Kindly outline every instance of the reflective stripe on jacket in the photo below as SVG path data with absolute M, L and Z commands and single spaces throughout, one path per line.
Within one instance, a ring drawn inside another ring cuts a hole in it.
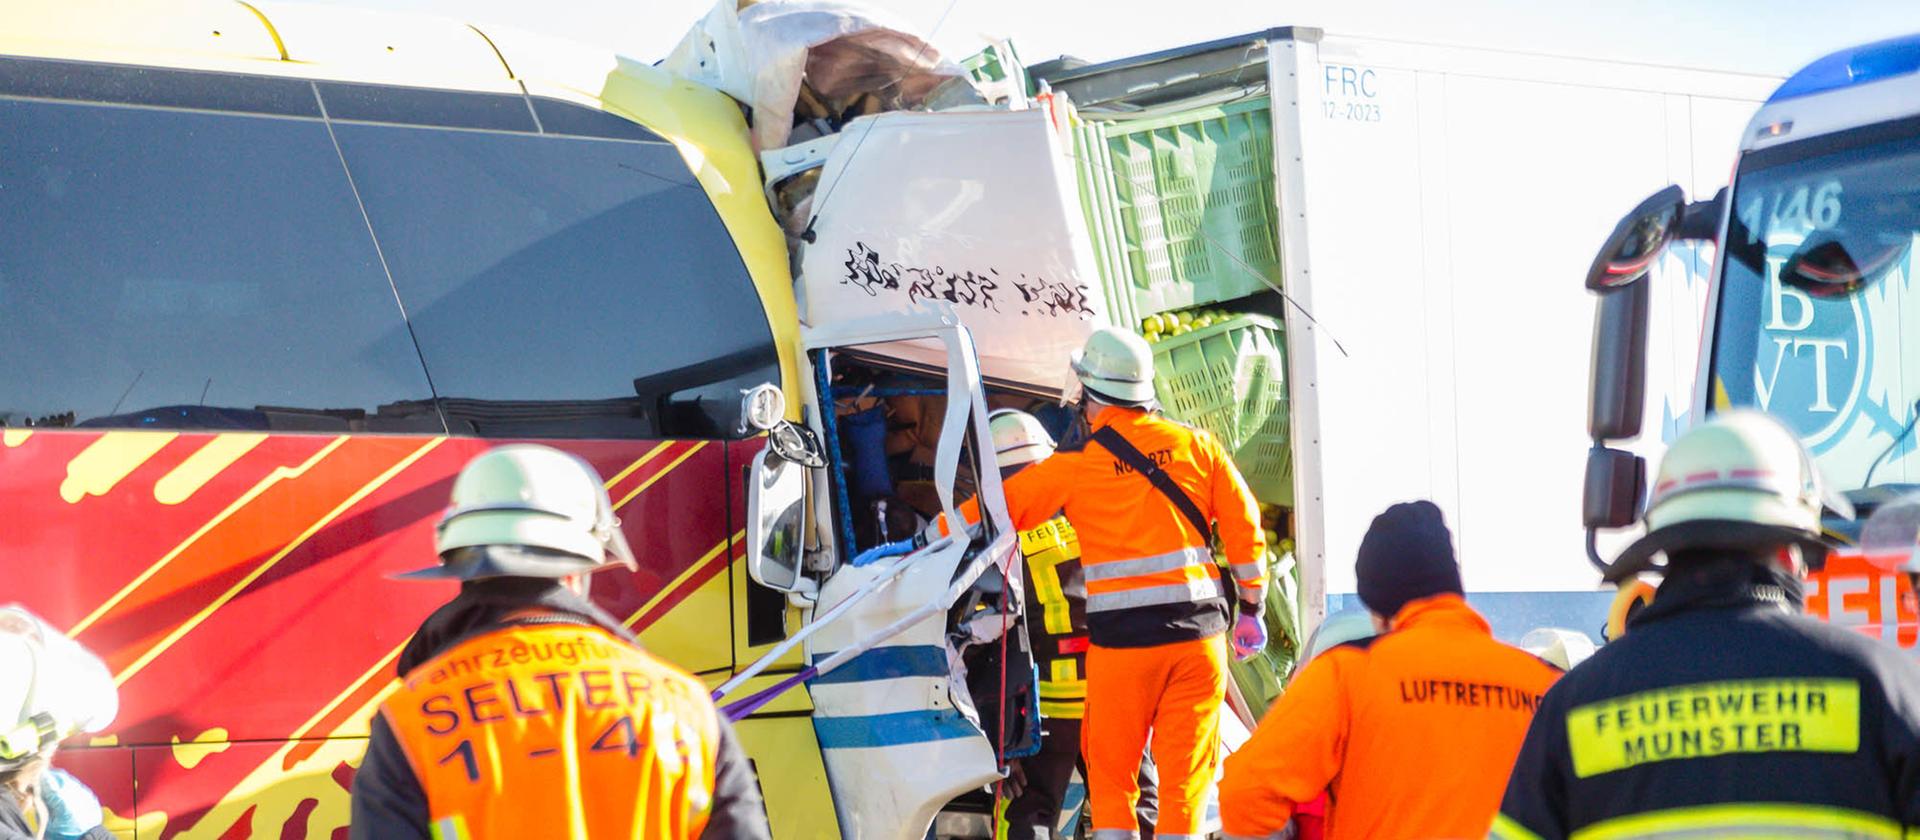
M 1045 717 L 1078 719 L 1083 717 L 1086 693 L 1085 658 L 1088 644 L 1086 594 L 1078 539 L 1071 525 L 1062 517 L 1055 517 L 1038 527 L 1020 533 L 1020 545 L 1027 572 L 1025 578 L 1029 607 L 1025 618 L 1039 675 L 1040 711 Z
M 1095 443 L 1076 449 L 1064 449 L 1009 478 L 1003 487 L 1015 527 L 1030 531 L 1063 511 L 1077 533 L 1087 590 L 1088 625 L 1093 644 L 1110 647 L 1142 647 L 1209 637 L 1225 630 L 1226 609 L 1216 564 L 1202 534 L 1150 482 Z M 1213 523 L 1220 548 L 1229 562 L 1239 601 L 1255 612 L 1263 600 L 1267 567 L 1257 502 L 1221 444 L 1205 432 L 1140 409 L 1106 407 L 1093 420 L 1094 429 L 1109 425 L 1168 473 Z
M 1895 646 L 1797 614 L 1799 582 L 1744 558 L 1726 558 L 1671 569 L 1652 602 L 1627 624 L 1628 630 L 1568 674 L 1548 693 L 1520 751 L 1492 836 L 1524 839 L 1725 836 L 1914 837 L 1920 822 L 1920 666 Z
M 1509 769 L 1542 696 L 1561 672 L 1547 662 L 1493 639 L 1486 621 L 1457 595 L 1441 595 L 1409 603 L 1398 615 L 1392 632 L 1334 647 L 1308 664 L 1263 718 L 1252 739 L 1227 759 L 1219 793 L 1222 824 L 1229 836 L 1263 837 L 1284 827 L 1300 805 L 1328 792 L 1327 838 L 1453 838 L 1485 835 L 1496 814 Z

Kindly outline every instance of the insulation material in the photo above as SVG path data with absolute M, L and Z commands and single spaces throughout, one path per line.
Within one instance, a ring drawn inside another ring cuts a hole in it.
M 752 108 L 752 138 L 755 150 L 766 151 L 832 132 L 854 117 L 889 111 L 941 108 L 984 103 L 964 69 L 944 58 L 900 20 L 882 11 L 838 0 L 785 0 L 757 3 L 740 8 L 736 0 L 720 0 L 661 64 L 675 74 L 720 90 Z M 807 137 L 794 137 L 796 121 L 808 127 Z

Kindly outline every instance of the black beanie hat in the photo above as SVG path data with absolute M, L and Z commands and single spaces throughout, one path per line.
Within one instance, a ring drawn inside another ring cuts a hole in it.
M 1439 508 L 1428 500 L 1395 504 L 1373 520 L 1359 547 L 1356 568 L 1358 596 L 1368 609 L 1383 617 L 1391 619 L 1410 601 L 1446 593 L 1463 594 L 1463 588 L 1450 534 Z

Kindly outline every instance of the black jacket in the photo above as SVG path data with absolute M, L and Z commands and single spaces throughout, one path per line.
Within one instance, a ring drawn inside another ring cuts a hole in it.
M 601 627 L 636 646 L 632 633 L 604 611 L 550 581 L 502 578 L 465 583 L 459 596 L 429 616 L 398 658 L 396 671 L 402 676 L 467 637 L 502 627 L 508 615 L 532 607 Z M 353 780 L 350 838 L 357 840 L 430 840 L 427 799 L 383 715 L 374 715 L 367 752 Z M 730 725 L 721 719 L 713 807 L 702 838 L 771 838 L 759 785 Z
M 1708 830 L 1786 831 L 1797 836 L 1900 837 L 1903 828 L 1920 825 L 1920 667 L 1893 646 L 1799 615 L 1798 583 L 1750 561 L 1724 559 L 1676 568 L 1623 636 L 1568 673 L 1547 694 L 1529 730 L 1509 782 L 1493 837 L 1563 838 L 1583 829 L 1605 836 L 1658 837 Z

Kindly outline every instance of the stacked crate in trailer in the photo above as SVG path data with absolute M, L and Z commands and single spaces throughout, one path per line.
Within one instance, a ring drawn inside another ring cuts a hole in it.
M 1508 641 L 1540 626 L 1560 626 L 1598 637 L 1609 596 L 1587 562 L 1579 509 L 1591 306 L 1576 282 L 1622 208 L 1669 182 L 1707 196 L 1724 183 L 1745 120 L 1778 80 L 1753 75 L 1335 35 L 1295 26 L 1091 66 L 1067 58 L 1028 67 L 1037 87 L 1070 100 L 1076 114 L 1080 185 L 1111 315 L 1155 340 L 1166 411 L 1226 439 L 1298 563 L 1302 633 L 1328 610 L 1357 606 L 1352 559 L 1371 518 L 1393 502 L 1426 497 L 1441 505 L 1453 530 L 1470 598 Z M 1652 457 L 1687 419 L 1709 253 L 1670 254 L 1656 273 L 1646 411 L 1663 419 L 1634 448 Z

